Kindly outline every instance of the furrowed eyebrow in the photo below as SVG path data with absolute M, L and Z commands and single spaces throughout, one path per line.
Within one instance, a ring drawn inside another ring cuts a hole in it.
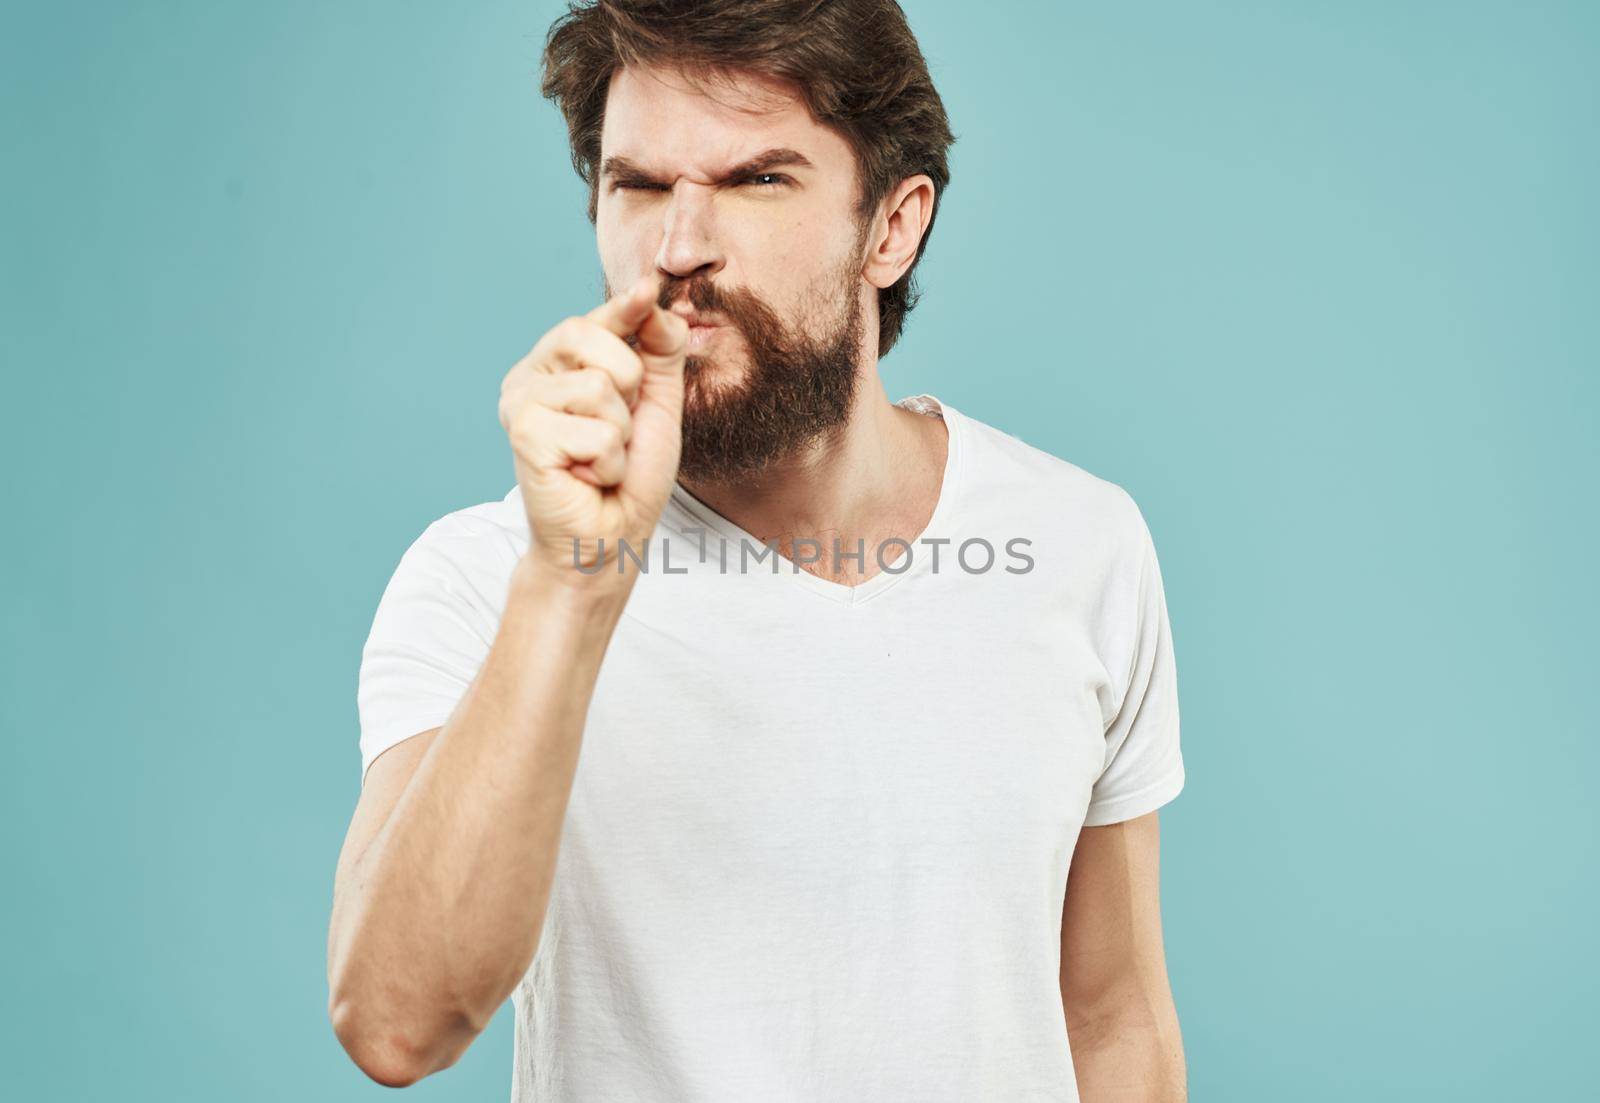
M 813 163 L 798 151 L 786 148 L 774 148 L 762 152 L 729 170 L 717 183 L 727 183 L 780 167 L 814 168 Z M 601 173 L 602 179 L 616 179 L 634 183 L 659 183 L 649 171 L 625 156 L 610 156 L 603 161 Z

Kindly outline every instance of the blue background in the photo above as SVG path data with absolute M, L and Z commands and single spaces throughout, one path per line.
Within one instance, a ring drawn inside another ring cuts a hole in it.
M 1082 4 L 907 3 L 960 141 L 905 339 L 882 365 L 891 397 L 924 391 L 1128 488 L 1144 508 L 1162 557 L 1179 659 L 1188 789 L 1163 812 L 1166 942 L 1196 1101 L 1573 1099 L 1591 1093 L 1596 997 L 1595 421 L 1598 353 L 1597 8 L 1582 3 Z M 560 119 L 536 90 L 539 47 L 560 3 L 206 3 L 7 4 L 1 41 L 5 525 L 4 1062 L 0 1092 L 10 1099 L 257 1100 L 377 1098 L 327 1026 L 324 952 L 333 863 L 358 787 L 355 671 L 375 603 L 402 550 L 436 516 L 507 492 L 514 478 L 495 407 L 501 375 L 552 323 L 599 301 L 598 261 Z M 455 1068 L 410 1090 L 417 1099 L 503 1099 L 510 1085 L 510 1010 Z

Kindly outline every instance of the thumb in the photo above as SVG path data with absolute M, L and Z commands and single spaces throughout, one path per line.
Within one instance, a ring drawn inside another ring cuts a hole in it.
M 643 367 L 637 416 L 642 416 L 649 422 L 654 420 L 648 408 L 666 415 L 666 420 L 676 426 L 681 419 L 684 396 L 684 374 L 690 326 L 684 318 L 653 305 L 649 314 L 637 332 L 637 352 Z
M 648 495 L 665 494 L 676 475 L 681 451 L 685 382 L 684 373 L 690 325 L 682 317 L 655 306 L 637 332 L 637 351 L 644 369 L 637 404 L 634 410 L 634 435 L 629 447 L 629 470 L 641 472 L 640 491 Z
M 687 320 L 652 303 L 650 310 L 637 329 L 638 351 L 648 370 L 652 369 L 681 371 L 686 354 L 690 328 Z

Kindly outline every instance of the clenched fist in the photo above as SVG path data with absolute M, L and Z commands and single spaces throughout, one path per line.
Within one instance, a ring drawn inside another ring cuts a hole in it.
M 498 415 L 508 434 L 532 536 L 529 554 L 558 570 L 605 565 L 614 573 L 621 540 L 641 556 L 677 476 L 682 444 L 683 374 L 689 331 L 686 320 L 657 306 L 657 279 L 649 275 L 585 315 L 569 317 L 551 328 L 504 377 Z

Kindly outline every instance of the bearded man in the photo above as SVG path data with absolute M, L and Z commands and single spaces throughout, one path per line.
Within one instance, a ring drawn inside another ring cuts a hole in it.
M 1164 593 L 1148 526 L 1125 491 L 926 394 L 889 402 L 878 371 L 916 301 L 912 274 L 928 243 L 955 138 L 902 9 L 891 0 L 601 0 L 572 7 L 548 35 L 543 86 L 568 121 L 574 166 L 587 183 L 605 294 L 598 307 L 555 324 L 505 376 L 499 408 L 517 482 L 506 497 L 441 516 L 404 553 L 380 602 L 359 670 L 363 787 L 339 862 L 329 945 L 330 1015 L 338 1038 L 365 1073 L 383 1084 L 406 1085 L 453 1064 L 509 997 L 515 1010 L 514 1101 L 1170 1101 L 1184 1098 L 1185 1066 L 1159 920 L 1157 811 L 1183 788 L 1174 662 Z

